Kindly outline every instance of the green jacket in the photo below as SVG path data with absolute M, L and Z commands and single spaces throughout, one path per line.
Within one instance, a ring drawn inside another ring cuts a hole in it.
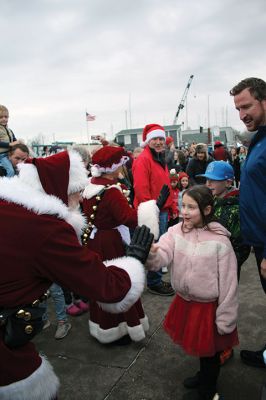
M 250 247 L 244 244 L 241 234 L 240 225 L 239 200 L 239 189 L 234 189 L 229 192 L 222 198 L 216 197 L 214 203 L 214 210 L 215 216 L 218 220 L 231 234 L 230 239 L 238 261 L 238 265 L 242 265 L 244 261 L 248 258 L 250 251 Z

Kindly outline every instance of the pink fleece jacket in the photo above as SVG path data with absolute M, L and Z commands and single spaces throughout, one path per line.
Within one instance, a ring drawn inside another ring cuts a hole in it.
M 181 229 L 182 222 L 168 229 L 168 232 L 161 236 L 160 240 L 155 246 L 159 247 L 157 252 L 151 251 L 146 264 L 149 270 L 158 271 L 162 265 L 169 265 L 171 272 L 171 283 L 176 292 L 184 299 L 188 301 L 209 302 L 218 301 L 218 305 L 216 313 L 216 323 L 219 334 L 231 333 L 236 328 L 238 305 L 237 286 L 238 288 L 237 275 L 237 263 L 235 255 L 229 239 L 230 233 L 219 223 L 213 222 L 209 224 L 209 228 L 195 228 L 189 232 L 183 233 Z

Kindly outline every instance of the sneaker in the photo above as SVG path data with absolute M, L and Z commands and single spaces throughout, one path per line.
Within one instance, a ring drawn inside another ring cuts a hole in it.
M 57 326 L 57 329 L 54 337 L 56 338 L 54 339 L 61 339 L 65 337 L 68 333 L 71 328 L 71 324 L 67 322 L 59 322 Z
M 190 377 L 184 379 L 183 384 L 185 388 L 191 389 L 198 388 L 200 383 L 200 376 L 198 371 L 194 376 Z
M 266 344 L 262 349 L 258 351 L 254 351 L 244 350 L 240 351 L 240 356 L 242 361 L 246 364 L 250 366 L 261 368 L 266 368 L 266 366 L 264 362 L 263 353 L 266 349 Z
M 89 305 L 81 300 L 78 301 L 74 304 L 84 313 L 88 311 L 89 309 Z
M 171 285 L 171 283 L 166 281 L 162 281 L 162 284 L 166 287 L 174 291 L 174 290 Z
M 229 360 L 233 357 L 234 351 L 232 348 L 227 348 L 229 349 L 226 349 L 220 353 L 220 366 L 222 366 Z
M 76 304 L 72 304 L 66 308 L 66 313 L 72 316 L 77 316 L 82 314 L 83 312 Z
M 43 328 L 42 329 L 44 330 L 50 327 L 51 323 L 48 319 L 44 321 Z
M 173 289 L 169 283 L 161 281 L 161 283 L 157 285 L 152 286 L 148 286 L 148 288 L 147 288 L 150 293 L 159 295 L 164 296 L 171 296 L 175 293 Z
M 168 272 L 168 268 L 165 266 L 163 267 L 162 268 L 162 273 L 165 274 Z

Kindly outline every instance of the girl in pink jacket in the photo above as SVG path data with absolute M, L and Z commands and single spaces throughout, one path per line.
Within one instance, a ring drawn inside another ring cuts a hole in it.
M 157 270 L 162 265 L 169 265 L 171 270 L 171 283 L 176 292 L 176 295 L 165 318 L 164 327 L 174 342 L 179 344 L 187 354 L 198 356 L 200 360 L 200 369 L 195 376 L 187 378 L 183 382 L 185 387 L 198 389 L 185 394 L 183 399 L 192 399 L 206 400 L 219 399 L 216 388 L 217 381 L 220 369 L 220 352 L 227 348 L 238 344 L 238 339 L 236 326 L 238 306 L 237 291 L 237 264 L 235 255 L 229 239 L 230 234 L 222 225 L 215 221 L 213 209 L 213 197 L 210 189 L 202 185 L 197 185 L 186 190 L 183 195 L 182 210 L 183 221 L 169 229 L 152 248 L 147 261 L 148 270 Z

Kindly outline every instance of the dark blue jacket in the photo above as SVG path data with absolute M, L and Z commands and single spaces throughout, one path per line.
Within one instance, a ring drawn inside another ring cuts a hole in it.
M 252 139 L 246 159 L 241 172 L 240 197 L 240 214 L 242 235 L 245 242 L 253 246 L 263 247 L 263 257 L 266 258 L 266 126 L 262 126 Z

